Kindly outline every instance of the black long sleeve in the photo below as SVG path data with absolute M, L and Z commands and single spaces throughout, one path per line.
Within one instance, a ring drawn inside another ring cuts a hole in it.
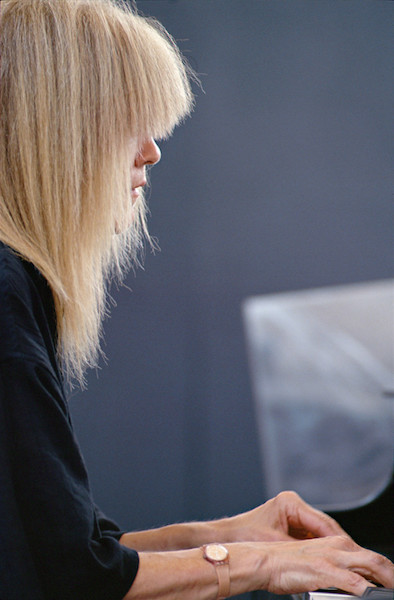
M 35 267 L 19 258 L 4 245 L 0 243 L 0 600 L 7 600 L 113 600 L 122 599 L 129 589 L 138 571 L 138 553 L 119 544 L 120 530 L 97 509 L 92 499 L 85 467 L 73 430 L 61 376 L 56 363 L 54 310 L 50 289 Z

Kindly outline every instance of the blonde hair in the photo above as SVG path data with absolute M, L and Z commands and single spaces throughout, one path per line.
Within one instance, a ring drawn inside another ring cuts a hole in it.
M 143 199 L 133 207 L 132 226 L 118 236 L 113 233 L 130 220 L 132 150 L 148 136 L 162 138 L 170 134 L 172 130 L 191 110 L 190 72 L 171 37 L 157 22 L 140 16 L 124 4 L 111 0 L 1 0 L 0 13 L 0 239 L 37 267 L 51 286 L 56 307 L 59 358 L 65 372 L 83 383 L 85 367 L 97 365 L 102 320 L 107 310 L 106 289 L 109 278 L 115 274 L 120 276 L 137 256 L 147 232 Z

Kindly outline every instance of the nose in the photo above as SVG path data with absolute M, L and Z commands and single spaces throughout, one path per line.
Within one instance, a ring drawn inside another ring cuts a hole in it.
M 135 160 L 135 166 L 138 168 L 142 167 L 146 165 L 153 165 L 159 162 L 161 158 L 161 152 L 158 146 L 153 138 L 147 138 L 143 143 Z

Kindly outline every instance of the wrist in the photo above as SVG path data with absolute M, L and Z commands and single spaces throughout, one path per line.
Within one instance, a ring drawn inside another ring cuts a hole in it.
M 253 541 L 243 519 L 242 519 L 243 514 L 230 517 L 228 517 L 212 522 L 213 536 L 213 541 L 225 543 L 233 543 L 247 541 Z
M 218 586 L 217 600 L 223 600 L 231 596 L 230 589 L 231 585 L 230 578 L 230 573 L 229 552 L 227 548 L 221 544 L 213 543 L 202 546 L 203 558 L 215 567 Z
M 199 547 L 208 544 L 215 543 L 224 544 L 240 540 L 235 535 L 235 528 L 232 524 L 232 518 L 225 518 L 211 521 L 199 522 L 192 522 L 182 525 L 185 527 L 184 534 L 190 545 L 189 547 Z
M 231 552 L 232 568 L 231 576 L 232 590 L 232 594 L 240 594 L 244 591 L 250 592 L 258 590 L 268 590 L 271 576 L 270 570 L 271 568 L 270 564 L 269 543 L 261 542 L 243 542 L 234 544 L 234 552 Z M 247 589 L 245 590 L 245 584 Z
M 223 544 L 228 551 L 229 565 L 230 588 L 232 596 L 257 590 L 268 589 L 270 578 L 269 549 L 266 543 L 244 542 L 239 543 L 229 543 Z

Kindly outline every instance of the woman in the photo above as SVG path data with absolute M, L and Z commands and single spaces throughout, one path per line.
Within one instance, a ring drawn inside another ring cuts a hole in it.
M 119 276 L 134 261 L 147 234 L 143 193 L 148 168 L 161 158 L 155 139 L 165 137 L 191 110 L 190 74 L 170 36 L 158 25 L 109 0 L 2 0 L 0 11 L 0 520 L 0 599 L 42 600 L 223 598 L 254 589 L 265 589 L 280 593 L 299 592 L 332 585 L 360 595 L 372 580 L 389 587 L 393 582 L 393 566 L 387 559 L 357 546 L 332 519 L 307 505 L 294 493 L 286 492 L 248 513 L 208 523 L 180 524 L 138 533 L 124 533 L 95 506 L 70 419 L 64 388 L 64 378 L 76 378 L 82 385 L 84 369 L 97 363 L 102 316 L 106 313 L 106 284 L 111 276 Z

